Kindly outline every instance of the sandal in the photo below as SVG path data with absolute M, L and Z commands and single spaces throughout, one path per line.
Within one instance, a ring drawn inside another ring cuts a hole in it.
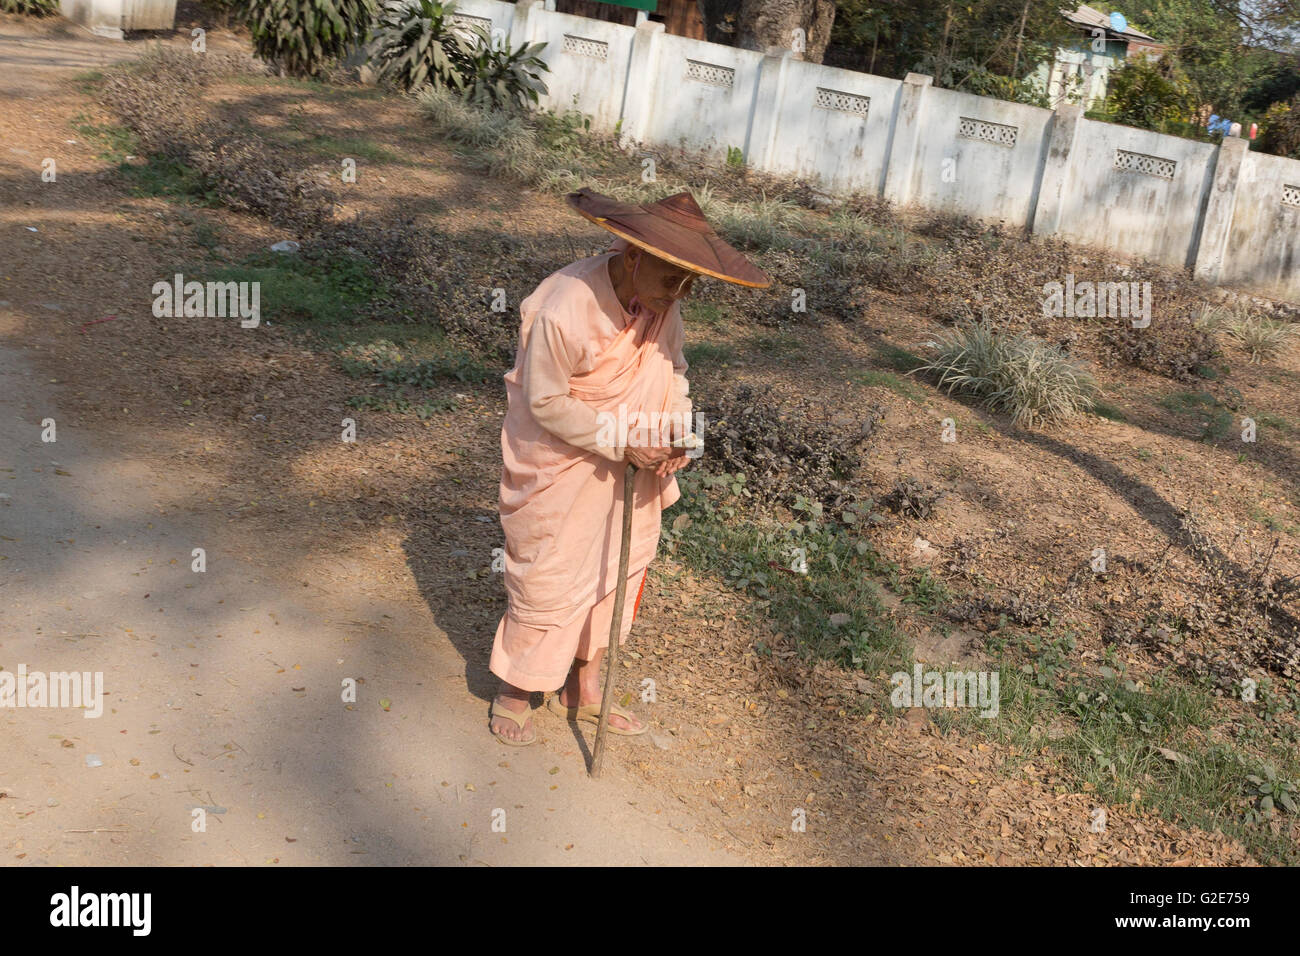
M 599 725 L 600 705 L 595 703 L 576 707 L 567 707 L 560 702 L 559 695 L 555 694 L 547 699 L 547 709 L 569 721 L 583 721 Z M 627 730 L 610 724 L 607 731 L 612 734 L 634 736 L 646 733 L 649 729 L 648 723 L 642 722 L 641 728 L 636 730 Z M 619 716 L 630 722 L 639 719 L 619 705 L 611 703 L 610 714 Z
M 498 707 L 498 702 L 495 698 L 492 703 L 490 714 L 492 718 L 503 717 L 512 721 L 522 730 L 531 715 L 531 707 L 526 707 L 524 711 L 516 713 L 503 706 Z M 490 733 L 503 743 L 513 746 L 526 746 L 535 742 L 537 738 L 537 732 L 535 726 L 531 737 L 520 740 L 514 740 L 503 735 L 490 726 Z

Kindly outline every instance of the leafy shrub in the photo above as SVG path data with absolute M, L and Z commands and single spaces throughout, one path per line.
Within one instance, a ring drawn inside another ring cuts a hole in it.
M 59 3 L 55 0 L 0 0 L 0 12 L 28 16 L 41 17 L 57 15 L 59 11 Z
M 1190 118 L 1194 112 L 1194 101 L 1186 75 L 1171 56 L 1155 61 L 1142 57 L 1130 57 L 1120 69 L 1111 73 L 1106 102 L 1106 118 L 1118 123 L 1165 133 Z
M 475 255 L 467 259 L 465 249 L 469 237 L 447 235 L 415 227 L 412 221 L 387 221 L 358 217 L 349 221 L 329 224 L 319 232 L 316 245 L 339 254 L 363 255 L 389 291 L 385 299 L 371 303 L 370 314 L 375 318 L 437 323 L 456 347 L 493 367 L 512 364 L 519 326 L 516 302 L 508 312 L 493 311 L 493 287 L 528 287 L 569 262 L 569 252 L 550 243 L 535 243 L 504 235 L 494 235 L 490 243 L 477 246 Z
M 1164 308 L 1158 315 L 1153 316 L 1149 327 L 1135 330 L 1127 319 L 1107 327 L 1105 337 L 1112 350 L 1122 361 L 1179 381 L 1191 381 L 1219 355 L 1214 333 L 1203 312 L 1188 319 Z
M 379 78 L 407 91 L 431 84 L 460 91 L 465 89 L 465 77 L 472 71 L 470 62 L 474 40 L 487 44 L 489 39 L 478 29 L 454 24 L 451 17 L 455 10 L 455 3 L 440 3 L 435 0 L 389 0 L 383 6 L 366 52 Z
M 1294 781 L 1279 779 L 1276 767 L 1267 763 L 1263 768 L 1263 775 L 1253 774 L 1247 775 L 1247 781 L 1250 785 L 1247 789 L 1247 794 L 1256 799 L 1253 809 L 1247 815 L 1250 822 L 1263 822 L 1271 817 L 1276 811 L 1284 811 L 1294 815 L 1300 812 L 1300 785 Z
M 506 41 L 498 49 L 494 47 L 479 30 L 483 41 L 473 47 L 466 77 L 466 96 L 471 102 L 494 109 L 514 108 L 523 109 L 538 103 L 539 95 L 548 92 L 540 74 L 550 70 L 537 54 L 545 47 L 544 43 L 525 44 L 514 51 Z
M 241 12 L 252 38 L 254 49 L 259 57 L 277 66 L 281 72 L 296 76 L 320 76 L 330 64 L 344 56 L 365 39 L 376 12 L 375 0 L 244 0 Z
M 891 491 L 880 499 L 880 505 L 905 517 L 913 517 L 924 520 L 929 517 L 939 502 L 945 497 L 944 493 L 936 490 L 927 483 L 912 477 L 896 480 Z
M 1296 94 L 1289 101 L 1273 103 L 1267 110 L 1261 122 L 1261 149 L 1279 155 L 1300 159 L 1300 94 Z
M 779 403 L 768 391 L 741 384 L 711 400 L 702 402 L 698 410 L 705 418 L 705 450 L 699 464 L 704 472 L 737 474 L 760 509 L 777 503 L 791 507 L 802 498 L 838 512 L 856 498 L 848 483 L 860 462 L 859 445 L 871 438 L 884 415 L 880 407 L 869 409 L 866 418 L 835 423 L 826 419 L 817 406 L 808 402 Z
M 527 44 L 513 51 L 507 42 L 498 47 L 481 27 L 454 23 L 455 3 L 436 0 L 389 0 L 384 5 L 367 51 L 380 78 L 408 91 L 430 86 L 463 94 L 468 101 L 490 109 L 521 108 L 536 104 L 547 88 L 539 75 L 550 68 L 536 55 L 546 44 Z
M 1071 359 L 1058 347 L 1032 337 L 999 332 L 987 322 L 974 323 L 949 331 L 939 341 L 937 358 L 922 369 L 938 375 L 938 384 L 951 392 L 958 389 L 978 397 L 991 409 L 1010 414 L 1016 425 L 1029 426 L 1042 422 L 1065 420 L 1092 406 L 1097 389 L 1091 374 Z

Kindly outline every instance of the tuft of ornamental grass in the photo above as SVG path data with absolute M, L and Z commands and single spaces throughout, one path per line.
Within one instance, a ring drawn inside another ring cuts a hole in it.
M 992 410 L 1009 414 L 1017 425 L 1025 427 L 1070 419 L 1094 405 L 1098 389 L 1091 373 L 1056 346 L 1035 337 L 998 331 L 986 321 L 968 323 L 939 337 L 937 357 L 920 370 L 937 375 L 939 386 L 950 392 L 957 390 L 972 395 Z
M 760 200 L 746 203 L 729 203 L 719 210 L 720 214 L 716 224 L 719 232 L 730 242 L 743 247 L 758 250 L 789 247 L 791 240 L 791 226 L 796 224 L 801 217 L 798 207 L 788 200 L 764 196 Z
M 1259 364 L 1266 360 L 1272 361 L 1292 345 L 1300 327 L 1293 323 L 1269 317 L 1240 307 L 1223 324 L 1222 329 L 1227 338 L 1249 353 L 1251 364 Z

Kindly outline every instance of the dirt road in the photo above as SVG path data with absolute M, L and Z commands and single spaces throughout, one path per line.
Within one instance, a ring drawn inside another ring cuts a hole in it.
M 0 32 L 0 98 L 10 116 L 1 229 L 16 247 L 34 251 L 8 260 L 0 293 L 0 664 L 6 671 L 103 673 L 103 715 L 91 718 L 76 708 L 0 708 L 0 861 L 11 864 L 263 865 L 744 863 L 743 858 L 694 830 L 695 821 L 669 797 L 644 791 L 614 765 L 597 784 L 585 777 L 585 750 L 568 727 L 541 714 L 539 746 L 509 749 L 488 737 L 482 661 L 466 661 L 420 601 L 390 599 L 350 561 L 251 539 L 237 512 L 215 503 L 207 482 L 159 454 L 156 436 L 141 428 L 88 428 L 64 404 L 69 390 L 100 386 L 107 401 L 116 393 L 111 369 L 81 368 L 76 381 L 50 381 L 48 321 L 79 321 L 88 290 L 116 288 L 107 263 L 89 255 L 69 265 L 68 296 L 42 268 L 35 244 L 62 230 L 71 234 L 87 215 L 42 193 L 36 160 L 67 141 L 66 126 L 19 121 L 24 97 L 46 104 L 63 78 L 141 47 L 81 36 L 69 41 L 25 37 L 8 22 Z M 342 699 L 347 678 L 357 680 L 355 704 Z M 194 570 L 194 549 L 203 549 L 205 570 Z M 613 745 L 649 748 L 645 738 Z

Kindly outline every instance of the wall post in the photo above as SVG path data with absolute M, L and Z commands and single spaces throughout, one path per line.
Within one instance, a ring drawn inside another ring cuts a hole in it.
M 1195 279 L 1211 283 L 1217 283 L 1222 275 L 1227 249 L 1227 244 L 1236 204 L 1237 188 L 1244 160 L 1249 148 L 1249 142 L 1242 137 L 1224 136 L 1216 158 L 1215 171 L 1198 241 L 1193 271 Z
M 647 21 L 636 26 L 628 66 L 628 73 L 623 106 L 620 118 L 619 146 L 626 149 L 645 140 L 654 107 L 655 79 L 659 57 L 660 38 L 664 35 L 665 24 L 654 21 Z
M 1059 231 L 1069 185 L 1072 160 L 1084 116 L 1083 104 L 1063 104 L 1057 108 L 1053 118 L 1048 146 L 1044 158 L 1044 164 L 1036 206 L 1032 213 L 1031 232 L 1037 235 L 1053 235 Z
M 792 52 L 787 50 L 779 54 L 770 53 L 765 55 L 760 67 L 750 108 L 750 119 L 744 148 L 746 164 L 753 168 L 770 169 L 776 141 L 790 61 L 793 57 Z
M 517 49 L 527 43 L 531 43 L 536 32 L 536 25 L 545 11 L 545 0 L 518 0 L 511 22 L 510 31 L 510 44 L 512 49 Z
M 909 199 L 913 169 L 920 132 L 925 89 L 933 84 L 933 76 L 914 73 L 908 73 L 902 84 L 896 113 L 893 118 L 892 135 L 885 175 L 884 198 L 899 206 L 905 205 Z

